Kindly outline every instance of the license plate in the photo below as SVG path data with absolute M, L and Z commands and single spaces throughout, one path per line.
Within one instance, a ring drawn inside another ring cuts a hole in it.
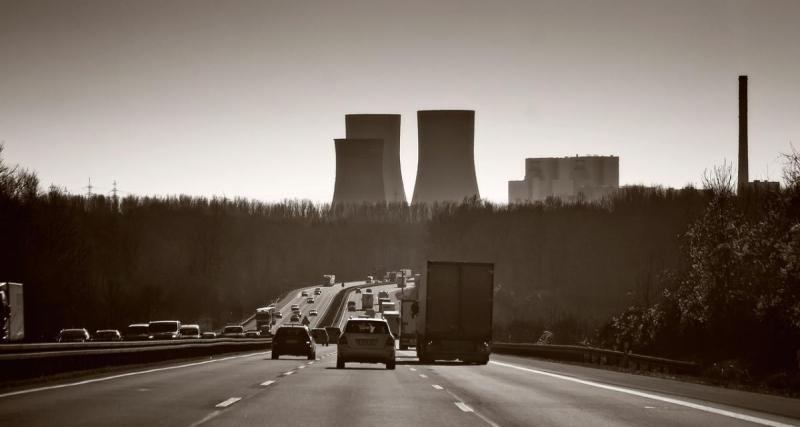
M 359 345 L 375 345 L 377 342 L 377 340 L 373 339 L 357 339 L 356 342 Z

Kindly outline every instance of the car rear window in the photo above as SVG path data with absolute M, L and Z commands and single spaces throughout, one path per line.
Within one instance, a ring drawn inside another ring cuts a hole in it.
M 285 338 L 289 337 L 294 338 L 307 338 L 308 336 L 306 330 L 302 328 L 279 328 L 276 334 L 276 338 Z
M 387 332 L 386 323 L 382 322 L 370 321 L 352 321 L 352 320 L 347 323 L 345 331 L 347 333 L 374 334 L 386 334 Z

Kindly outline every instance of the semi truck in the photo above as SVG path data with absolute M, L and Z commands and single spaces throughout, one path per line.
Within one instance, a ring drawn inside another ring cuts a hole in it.
M 362 310 L 366 310 L 371 309 L 373 308 L 374 294 L 368 293 L 362 293 Z
M 400 350 L 406 350 L 410 347 L 415 347 L 416 345 L 417 333 L 416 322 L 418 310 L 418 305 L 417 300 L 407 299 L 405 300 L 401 300 L 400 321 L 400 329 L 399 346 Z
M 321 285 L 327 287 L 333 286 L 335 283 L 336 276 L 332 274 L 327 274 L 323 276 Z
M 22 341 L 25 337 L 24 318 L 23 285 L 19 283 L 4 282 L 0 284 L 0 342 L 11 342 Z
M 440 262 L 428 261 L 426 277 L 419 286 L 418 294 L 419 312 L 417 316 L 417 356 L 422 363 L 430 363 L 436 360 L 460 360 L 465 363 L 487 364 L 491 353 L 494 275 L 494 265 L 490 263 L 456 262 Z

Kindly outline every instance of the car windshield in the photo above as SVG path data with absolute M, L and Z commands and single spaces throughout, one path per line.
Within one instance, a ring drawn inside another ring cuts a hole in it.
M 199 334 L 199 329 L 194 327 L 182 327 L 180 330 L 181 334 L 190 335 L 195 335 Z
M 306 330 L 302 328 L 279 328 L 276 334 L 276 338 L 307 338 L 308 336 Z
M 242 333 L 243 331 L 243 327 L 239 326 L 228 326 L 224 328 L 224 333 Z
M 387 334 L 386 326 L 385 322 L 369 321 L 348 321 L 345 332 L 349 333 L 370 334 Z
M 179 322 L 167 321 L 165 322 L 154 322 L 150 323 L 149 328 L 150 332 L 156 333 L 169 332 L 177 332 L 179 329 Z
M 116 331 L 99 331 L 95 334 L 102 337 L 112 337 L 117 335 Z
M 135 326 L 129 326 L 127 329 L 127 333 L 130 334 L 145 334 L 149 332 L 149 326 L 145 325 L 137 325 Z

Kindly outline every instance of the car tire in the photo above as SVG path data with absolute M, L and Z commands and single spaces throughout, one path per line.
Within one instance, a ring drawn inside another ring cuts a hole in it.
M 344 369 L 345 367 L 345 362 L 342 360 L 337 358 L 336 367 L 338 369 Z
M 279 354 L 277 352 L 273 351 L 271 355 L 271 359 L 275 360 L 279 358 Z
M 396 368 L 396 362 L 393 360 L 386 362 L 386 369 L 391 370 L 395 370 Z

